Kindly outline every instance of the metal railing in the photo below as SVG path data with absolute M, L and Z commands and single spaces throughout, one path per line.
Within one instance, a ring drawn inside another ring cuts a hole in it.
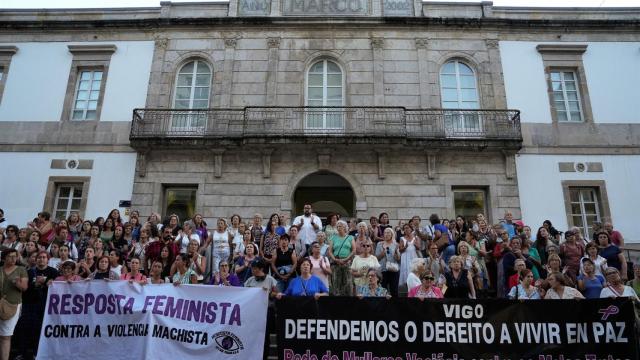
M 373 137 L 417 139 L 474 139 L 521 140 L 520 113 L 516 110 L 468 110 L 446 109 L 406 109 L 402 107 L 247 107 L 243 109 L 135 109 L 133 115 L 132 130 L 130 136 L 132 140 L 148 138 L 220 138 L 239 139 L 253 137 Z

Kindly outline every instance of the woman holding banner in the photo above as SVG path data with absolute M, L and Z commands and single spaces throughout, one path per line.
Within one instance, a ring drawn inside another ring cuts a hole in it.
M 141 285 L 147 285 L 147 277 L 140 272 L 140 259 L 135 256 L 130 260 L 130 264 L 131 270 L 127 273 L 121 274 L 120 280 L 127 280 L 131 283 L 135 282 Z
M 210 285 L 221 286 L 228 286 L 241 287 L 242 284 L 236 274 L 230 273 L 230 268 L 228 260 L 221 260 L 219 264 L 219 272 L 215 274 L 212 278 Z
M 278 299 L 285 295 L 288 296 L 313 296 L 317 299 L 322 296 L 327 296 L 329 291 L 323 282 L 317 277 L 311 273 L 312 267 L 313 266 L 311 262 L 307 257 L 301 260 L 300 269 L 300 276 L 292 279 L 289 284 L 285 292 L 277 294 Z
M 450 270 L 445 273 L 446 283 L 447 288 L 444 297 L 447 298 L 470 298 L 475 299 L 475 290 L 472 277 L 468 270 L 463 269 L 461 259 L 457 256 L 452 256 L 449 261 Z
M 197 284 L 197 275 L 192 269 L 188 267 L 189 262 L 189 258 L 187 254 L 181 253 L 177 254 L 174 263 L 176 271 L 173 276 L 172 281 L 175 286 L 183 284 Z
M 379 283 L 379 279 L 378 270 L 371 268 L 367 271 L 367 276 L 368 284 L 357 288 L 357 298 L 370 297 L 382 297 L 391 298 L 386 288 L 382 287 Z
M 565 275 L 559 272 L 554 272 L 549 275 L 547 279 L 551 288 L 546 292 L 545 299 L 584 299 L 584 297 L 577 289 L 567 286 L 567 279 Z
M 69 283 L 85 280 L 80 276 L 75 273 L 76 265 L 74 261 L 70 260 L 65 260 L 61 265 L 61 275 L 56 278 L 55 281 L 65 281 Z
M 0 275 L 0 358 L 3 360 L 9 359 L 11 343 L 11 338 L 20 315 L 22 299 L 22 292 L 26 291 L 28 287 L 28 274 L 24 267 L 17 266 L 18 252 L 14 249 L 7 249 L 2 251 L 1 258 L 4 263 Z
M 427 270 L 426 272 L 422 274 L 420 278 L 421 284 L 410 289 L 407 297 L 414 297 L 418 298 L 422 300 L 426 298 L 435 298 L 440 299 L 444 297 L 440 289 L 436 285 L 434 274 Z
M 534 279 L 533 272 L 530 270 L 525 268 L 521 270 L 517 274 L 520 283 L 517 285 L 512 287 L 508 295 L 508 299 L 515 299 L 526 300 L 541 299 L 539 291 L 533 284 Z
M 105 255 L 99 258 L 97 267 L 95 271 L 87 279 L 94 280 L 101 280 L 99 279 L 108 280 L 118 280 L 119 278 L 117 274 L 110 269 L 110 261 L 109 256 Z

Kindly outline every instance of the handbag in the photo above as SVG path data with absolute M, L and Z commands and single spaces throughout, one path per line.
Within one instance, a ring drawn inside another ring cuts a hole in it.
M 0 301 L 0 320 L 8 320 L 14 317 L 16 313 L 18 308 L 18 304 L 12 304 L 7 301 L 4 293 Z M 4 269 L 0 269 L 0 278 L 2 279 L 0 287 L 4 291 Z
M 399 270 L 399 266 L 397 263 L 393 262 L 391 262 L 387 261 L 386 266 L 386 271 L 393 272 L 398 272 Z

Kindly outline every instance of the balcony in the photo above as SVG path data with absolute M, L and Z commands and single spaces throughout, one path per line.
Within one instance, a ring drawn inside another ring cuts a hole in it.
M 403 107 L 247 107 L 243 109 L 209 109 L 193 110 L 171 109 L 134 109 L 130 140 L 133 148 L 160 146 L 197 146 L 259 144 L 397 144 L 433 147 L 444 147 L 520 149 L 522 141 L 519 110 L 407 109 Z

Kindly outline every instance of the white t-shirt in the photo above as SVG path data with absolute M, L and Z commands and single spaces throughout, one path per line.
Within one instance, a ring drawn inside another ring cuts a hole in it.
M 628 286 L 625 285 L 622 294 L 617 293 L 612 287 L 608 286 L 603 288 L 601 291 L 600 298 L 621 297 L 630 297 L 636 300 L 636 301 L 640 301 L 637 295 L 632 287 Z
M 188 237 L 185 233 L 181 233 L 177 238 L 176 240 L 180 249 L 180 253 L 187 253 L 187 251 L 190 240 L 197 240 L 197 241 L 200 246 L 201 242 L 200 238 L 197 233 L 193 233 Z
M 302 241 L 304 245 L 309 245 L 315 241 L 316 241 L 316 231 L 322 230 L 322 223 L 319 217 L 312 213 L 311 217 L 306 217 L 303 215 L 297 216 L 294 220 L 293 225 L 301 225 L 298 236 Z M 312 227 L 314 222 L 317 226 L 316 228 Z

